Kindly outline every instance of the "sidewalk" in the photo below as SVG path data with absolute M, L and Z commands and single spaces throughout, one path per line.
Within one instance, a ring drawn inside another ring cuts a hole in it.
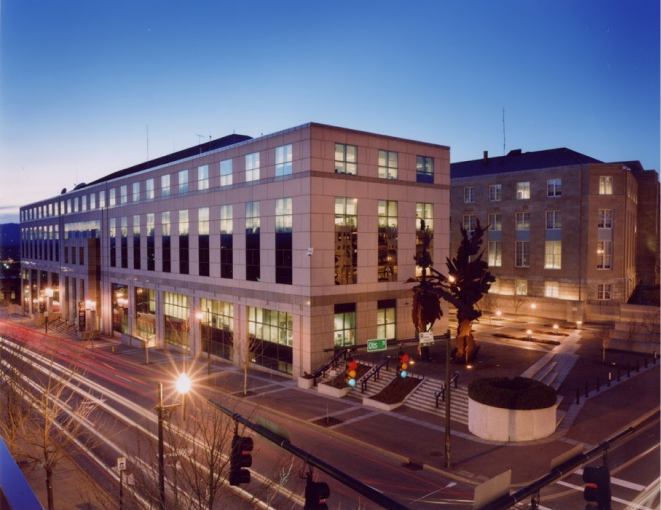
M 300 389 L 295 381 L 277 374 L 250 370 L 249 381 L 251 395 L 243 399 L 289 420 L 295 419 L 323 429 L 328 433 L 382 452 L 402 462 L 416 464 L 454 479 L 478 484 L 511 468 L 513 486 L 523 486 L 548 473 L 552 459 L 566 452 L 579 443 L 584 443 L 586 451 L 641 418 L 659 410 L 659 362 L 645 366 L 643 357 L 632 353 L 608 352 L 606 365 L 602 363 L 602 352 L 585 331 L 579 332 L 572 328 L 562 329 L 558 333 L 536 324 L 532 342 L 528 340 L 526 323 L 507 324 L 502 326 L 477 325 L 475 333 L 482 347 L 472 367 L 451 364 L 451 370 L 459 372 L 459 388 L 451 397 L 456 400 L 474 378 L 498 376 L 541 376 L 540 371 L 556 372 L 553 382 L 562 398 L 559 409 L 563 419 L 553 436 L 541 440 L 522 443 L 500 443 L 481 439 L 471 434 L 466 424 L 451 418 L 451 469 L 444 468 L 445 429 L 444 404 L 425 410 L 408 403 L 390 413 L 363 406 L 359 388 L 343 398 L 323 396 L 315 389 Z M 243 371 L 225 360 L 212 360 L 213 387 L 237 395 L 243 388 Z M 432 381 L 445 379 L 445 339 L 431 346 L 431 362 L 416 362 L 410 370 Z M 93 348 L 115 353 L 140 364 L 144 364 L 144 350 L 121 345 L 116 339 L 102 337 L 95 340 Z M 396 358 L 398 347 L 386 351 L 355 356 L 366 361 L 379 359 L 385 354 Z M 173 354 L 152 348 L 149 360 L 156 365 Z M 206 358 L 196 361 L 199 373 L 206 375 Z M 404 350 L 417 360 L 417 348 L 405 345 Z M 606 386 L 610 372 L 610 387 Z M 597 378 L 601 387 L 597 392 Z

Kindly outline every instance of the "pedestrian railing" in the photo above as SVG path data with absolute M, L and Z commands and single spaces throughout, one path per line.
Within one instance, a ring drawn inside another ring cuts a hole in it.
M 367 389 L 369 379 L 373 378 L 375 381 L 379 379 L 380 375 L 380 370 L 385 366 L 387 371 L 389 367 L 390 356 L 384 356 L 379 363 L 375 365 L 359 380 L 361 387 L 361 393 L 364 393 Z
M 436 408 L 440 407 L 439 406 L 439 397 L 445 402 L 446 385 L 443 383 L 440 390 L 434 393 L 436 402 Z M 454 383 L 455 390 L 458 385 L 458 378 L 460 373 L 456 370 L 452 375 L 450 380 L 450 384 Z
M 348 349 L 341 349 L 336 352 L 332 358 L 321 367 L 309 375 L 313 380 L 313 385 L 316 386 L 317 384 L 317 379 L 325 376 L 328 371 L 332 369 L 337 367 L 339 363 L 347 358 L 349 351 Z

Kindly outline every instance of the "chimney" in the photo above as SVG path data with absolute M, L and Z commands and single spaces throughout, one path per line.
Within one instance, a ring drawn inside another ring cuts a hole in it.
M 483 162 L 485 165 L 488 161 L 488 151 L 484 150 L 486 151 L 483 151 Z

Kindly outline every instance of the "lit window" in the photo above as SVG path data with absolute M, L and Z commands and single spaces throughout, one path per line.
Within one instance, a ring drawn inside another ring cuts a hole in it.
M 357 175 L 357 146 L 335 143 L 335 173 L 353 175 Z
M 245 177 L 246 182 L 256 181 L 260 179 L 260 157 L 259 152 L 245 155 L 246 179 Z
M 393 340 L 396 338 L 396 300 L 380 300 L 377 304 L 377 338 L 383 338 Z
M 151 178 L 145 181 L 145 198 L 148 200 L 154 199 L 155 195 L 154 194 L 154 180 L 155 179 Z
M 515 241 L 515 267 L 526 268 L 530 267 L 530 242 L 526 241 Z
M 601 241 L 597 243 L 597 269 L 612 269 L 612 241 Z
M 559 283 L 557 282 L 545 282 L 545 297 L 550 298 L 558 298 L 559 296 Z
M 502 231 L 502 217 L 501 213 L 489 213 L 488 217 L 489 225 L 488 229 L 491 231 Z
M 516 230 L 530 230 L 530 212 L 517 212 L 515 216 L 516 222 Z
M 340 347 L 350 345 L 354 345 L 356 340 L 356 305 L 352 303 L 350 304 L 339 304 L 335 305 L 334 322 L 334 345 Z
M 209 189 L 209 169 L 208 165 L 198 166 L 198 190 L 204 190 Z
M 597 293 L 597 299 L 600 300 L 611 300 L 612 288 L 612 284 L 598 284 Z
M 546 229 L 562 229 L 562 211 L 546 211 Z
M 598 212 L 598 228 L 612 229 L 612 223 L 613 211 L 610 209 L 600 209 Z
M 115 206 L 116 202 L 116 189 L 112 187 L 109 191 L 109 205 L 110 207 Z M 69 204 L 68 210 L 71 212 L 71 207 Z M 70 203 L 70 198 L 69 201 Z
M 613 194 L 613 176 L 599 176 L 599 194 L 604 195 L 609 195 Z
M 560 197 L 562 194 L 562 183 L 561 179 L 551 179 L 547 181 L 547 197 Z
M 284 146 L 276 148 L 275 153 L 276 158 L 275 165 L 275 173 L 276 177 L 280 176 L 289 175 L 292 173 L 292 145 L 291 144 Z
M 132 186 L 132 201 L 137 203 L 140 199 L 140 182 L 134 182 Z
M 518 182 L 517 185 L 517 199 L 524 200 L 530 199 L 530 182 Z
M 562 249 L 561 245 L 561 241 L 546 241 L 545 246 L 545 269 L 561 269 L 561 253 Z
M 127 203 L 128 197 L 128 192 L 127 185 L 122 185 L 120 188 L 120 203 L 123 204 Z
M 497 241 L 488 241 L 488 265 L 491 267 L 502 267 L 502 253 L 501 242 Z
M 473 187 L 465 187 L 464 190 L 464 203 L 474 203 L 475 201 L 475 188 Z
M 468 231 L 474 231 L 476 226 L 476 223 L 477 219 L 475 215 L 464 215 L 463 218 L 463 228 Z
M 527 280 L 515 280 L 515 295 L 527 295 L 528 293 L 528 289 Z
M 502 188 L 501 184 L 496 184 L 494 185 L 490 185 L 489 188 L 489 200 L 492 201 L 501 201 L 502 197 Z
M 378 157 L 378 178 L 397 179 L 398 175 L 398 153 L 384 150 L 379 150 Z
M 161 196 L 169 196 L 170 194 L 170 174 L 161 176 Z

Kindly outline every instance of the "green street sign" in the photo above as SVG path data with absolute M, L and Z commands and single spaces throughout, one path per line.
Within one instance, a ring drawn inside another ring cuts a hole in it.
M 387 340 L 382 338 L 383 339 L 376 339 L 368 340 L 367 343 L 367 352 L 370 352 L 386 350 L 387 346 Z

